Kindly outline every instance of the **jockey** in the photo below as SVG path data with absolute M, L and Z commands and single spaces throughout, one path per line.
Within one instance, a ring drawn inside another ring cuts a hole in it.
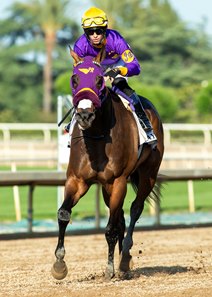
M 140 122 L 147 135 L 147 143 L 151 145 L 157 143 L 157 139 L 153 131 L 152 126 L 145 112 L 139 97 L 129 86 L 126 78 L 128 77 L 140 74 L 140 66 L 130 47 L 122 36 L 116 31 L 108 28 L 108 19 L 104 11 L 95 7 L 91 7 L 82 15 L 82 27 L 85 33 L 74 43 L 74 50 L 78 55 L 79 57 L 92 56 L 96 57 L 102 46 L 105 46 L 106 56 L 102 63 L 102 65 L 105 70 L 105 77 L 110 77 L 114 90 L 116 89 L 120 90 L 131 99 Z

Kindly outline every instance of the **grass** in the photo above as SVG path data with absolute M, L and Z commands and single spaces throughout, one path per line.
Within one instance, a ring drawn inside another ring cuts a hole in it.
M 189 203 L 188 205 L 187 182 L 169 182 L 162 188 L 161 211 L 164 213 L 170 213 L 188 211 Z M 57 187 L 47 187 L 37 186 L 34 191 L 33 195 L 34 199 L 33 208 L 34 206 L 34 219 L 40 220 L 41 219 L 51 219 L 56 220 L 57 206 Z M 195 206 L 197 211 L 212 211 L 212 207 L 211 190 L 212 190 L 211 181 L 195 181 L 194 184 Z M 76 219 L 91 217 L 95 216 L 95 206 L 96 184 L 90 188 L 88 193 L 83 197 L 73 209 L 72 217 Z M 0 187 L 0 222 L 7 221 L 15 221 L 15 213 L 13 197 L 13 187 Z M 22 219 L 27 218 L 27 206 L 28 186 L 20 186 L 19 190 L 21 207 Z M 135 195 L 130 185 L 128 187 L 128 193 L 124 205 L 125 213 L 129 213 L 130 206 L 135 196 Z M 100 202 L 101 215 L 104 216 L 107 214 L 106 208 L 102 196 Z M 149 204 L 147 202 L 144 210 L 145 215 L 149 213 Z
M 188 195 L 187 182 L 172 182 L 165 184 L 162 193 L 163 196 L 161 202 L 161 208 L 162 212 L 171 212 L 184 211 L 188 210 L 189 206 Z M 212 181 L 193 181 L 194 188 L 195 206 L 197 211 L 212 211 L 212 201 L 211 197 L 212 185 Z

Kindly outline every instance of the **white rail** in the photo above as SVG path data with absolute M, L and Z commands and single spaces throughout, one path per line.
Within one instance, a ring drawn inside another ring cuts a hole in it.
M 2 131 L 3 137 L 3 142 L 7 142 L 11 140 L 11 135 L 12 131 L 39 131 L 43 132 L 45 142 L 51 140 L 51 132 L 53 131 L 57 131 L 57 123 L 0 123 L 0 131 Z M 171 144 L 171 138 L 172 140 L 171 132 L 176 131 L 200 131 L 203 133 L 204 137 L 204 145 L 208 145 L 212 144 L 212 124 L 190 124 L 178 123 L 174 124 L 166 123 L 168 124 L 163 124 L 164 128 L 165 138 L 165 143 L 167 144 Z
M 164 124 L 164 130 L 165 142 L 167 145 L 171 144 L 171 131 L 200 131 L 203 133 L 204 137 L 204 145 L 211 145 L 212 143 L 212 139 L 211 135 L 212 129 L 212 124 L 185 124 L 178 123 L 174 124 Z
M 58 129 L 57 123 L 0 123 L 0 146 L 1 150 L 0 159 L 0 164 L 9 164 L 13 162 L 20 164 L 34 165 L 39 164 L 52 164 L 56 166 L 59 155 L 59 140 L 57 146 L 57 139 L 52 137 L 57 135 Z M 161 169 L 182 168 L 212 168 L 212 124 L 177 124 L 164 124 L 165 146 L 165 152 Z M 32 138 L 28 141 L 29 137 L 29 133 L 24 133 L 27 131 L 41 131 L 44 137 L 38 142 Z M 192 133 L 199 131 L 203 136 L 202 143 L 192 143 L 193 137 Z M 184 142 L 185 136 L 183 136 L 188 134 L 183 132 L 191 132 L 192 137 L 190 143 L 188 139 Z M 17 140 L 14 135 L 17 131 L 21 132 L 21 139 Z M 63 138 L 64 142 L 60 144 L 66 148 L 69 139 Z M 175 136 L 177 131 L 183 134 L 179 141 Z
M 11 140 L 11 135 L 12 131 L 41 131 L 43 134 L 44 138 L 44 142 L 46 143 L 50 141 L 51 141 L 51 131 L 57 131 L 57 124 L 55 123 L 0 123 L 0 130 L 2 131 L 3 137 L 3 142 L 6 143 L 10 142 Z
M 38 171 L 33 172 L 27 171 L 22 171 L 18 172 L 0 172 L 0 187 L 9 186 L 29 186 L 28 199 L 28 232 L 31 233 L 33 232 L 33 194 L 35 186 L 41 185 L 44 186 L 64 186 L 66 179 L 66 175 L 64 171 Z M 188 189 L 190 210 L 191 212 L 195 211 L 194 193 L 192 181 L 195 180 L 212 180 L 212 169 L 208 170 L 161 170 L 158 178 L 158 182 L 173 181 L 189 181 Z M 99 198 L 99 191 L 95 193 L 97 194 L 96 201 L 95 214 L 96 220 L 100 218 Z M 160 225 L 160 208 L 159 204 L 156 204 L 154 214 L 156 217 L 156 225 Z M 100 227 L 100 223 L 96 221 L 96 228 L 99 229 Z

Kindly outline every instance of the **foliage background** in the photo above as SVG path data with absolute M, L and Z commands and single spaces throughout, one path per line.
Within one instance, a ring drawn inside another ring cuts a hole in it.
M 180 19 L 168 0 L 94 1 L 90 4 L 105 10 L 109 18 L 109 27 L 118 30 L 126 39 L 139 60 L 142 67 L 142 73 L 137 77 L 130 78 L 129 83 L 138 93 L 149 98 L 158 109 L 164 122 L 211 122 L 212 102 L 212 40 L 206 33 L 203 25 L 192 29 Z M 56 122 L 56 101 L 59 94 L 70 94 L 69 82 L 72 69 L 72 61 L 69 55 L 67 45 L 72 45 L 82 32 L 80 25 L 76 18 L 76 1 L 60 0 L 32 0 L 34 1 L 16 2 L 9 8 L 8 17 L 0 21 L 0 122 Z

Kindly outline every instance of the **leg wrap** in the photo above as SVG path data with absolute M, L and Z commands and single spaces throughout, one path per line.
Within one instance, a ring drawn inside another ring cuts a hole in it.
M 62 221 L 70 221 L 70 215 L 71 215 L 67 210 L 63 209 L 59 209 L 58 212 L 58 219 Z

